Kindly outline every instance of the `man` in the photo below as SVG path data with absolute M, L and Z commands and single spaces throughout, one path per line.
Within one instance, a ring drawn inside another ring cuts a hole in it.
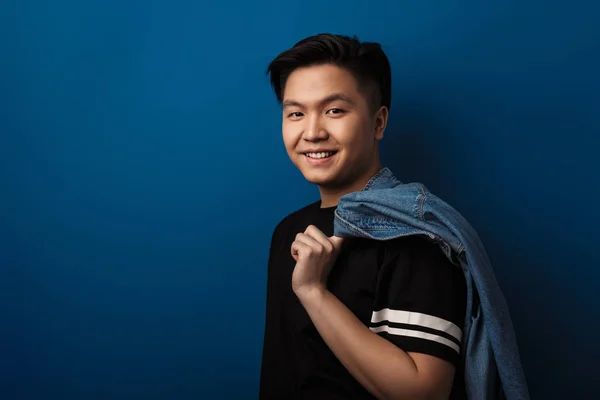
M 339 199 L 346 194 L 362 190 L 369 180 L 381 170 L 378 147 L 387 124 L 391 100 L 391 74 L 388 59 L 378 43 L 363 43 L 353 37 L 321 34 L 304 39 L 272 61 L 268 69 L 275 93 L 282 106 L 282 134 L 288 155 L 307 180 L 318 187 L 321 199 L 287 216 L 275 228 L 271 243 L 268 270 L 266 322 L 260 384 L 260 399 L 445 399 L 458 397 L 464 383 L 459 373 L 461 330 L 465 315 L 466 288 L 462 270 L 449 262 L 437 244 L 418 236 L 381 241 L 358 238 L 344 239 L 333 236 L 334 212 Z

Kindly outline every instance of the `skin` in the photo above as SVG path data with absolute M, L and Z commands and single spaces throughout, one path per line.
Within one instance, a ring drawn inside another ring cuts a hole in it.
M 378 143 L 383 137 L 388 117 L 388 109 L 382 106 L 374 112 L 368 102 L 366 94 L 361 91 L 352 75 L 347 71 L 331 65 L 324 65 L 297 69 L 290 74 L 286 83 L 282 105 L 283 113 L 282 129 L 284 142 L 289 158 L 308 181 L 318 186 L 322 201 L 321 207 L 334 206 L 344 194 L 362 189 L 369 179 L 381 169 L 379 158 Z M 303 152 L 314 149 L 338 150 L 328 165 L 315 167 L 308 162 Z
M 285 146 L 290 159 L 308 180 L 318 186 L 323 207 L 335 206 L 344 194 L 361 190 L 371 177 L 381 169 L 377 142 L 382 139 L 388 118 L 388 109 L 382 106 L 375 110 L 369 103 L 372 98 L 366 90 L 362 90 L 351 73 L 331 64 L 296 69 L 288 78 L 284 92 L 282 132 Z M 302 233 L 298 234 L 290 249 L 296 264 L 292 279 L 292 287 L 324 341 L 349 372 L 371 393 L 379 399 L 448 399 L 454 376 L 454 366 L 447 361 L 424 354 L 406 352 L 370 330 L 341 302 L 327 288 L 326 282 L 330 272 L 344 246 L 344 238 L 328 237 L 312 224 Z M 338 151 L 327 163 L 315 166 L 309 163 L 304 152 L 314 149 L 325 149 Z

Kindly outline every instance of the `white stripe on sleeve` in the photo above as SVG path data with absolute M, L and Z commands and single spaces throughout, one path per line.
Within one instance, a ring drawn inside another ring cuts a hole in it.
M 458 326 L 451 322 L 441 318 L 422 313 L 397 310 L 392 310 L 388 308 L 373 312 L 371 322 L 373 324 L 379 324 L 379 326 L 370 328 L 374 333 L 385 332 L 394 335 L 412 337 L 435 341 L 439 343 L 444 344 L 459 352 L 459 346 L 455 342 L 433 332 L 424 332 L 421 328 L 428 328 L 435 331 L 441 331 L 453 337 L 460 343 L 462 336 L 462 331 Z M 400 328 L 389 326 L 390 324 L 398 324 L 411 325 Z M 386 322 L 389 324 L 382 324 L 382 322 Z

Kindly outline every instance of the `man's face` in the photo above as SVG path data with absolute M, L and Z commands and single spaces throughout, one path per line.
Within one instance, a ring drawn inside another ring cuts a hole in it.
M 369 104 L 369 97 L 360 89 L 354 76 L 347 70 L 329 64 L 299 68 L 293 71 L 286 82 L 283 99 L 283 115 L 282 130 L 285 147 L 291 160 L 309 182 L 319 185 L 321 188 L 340 189 L 353 185 L 379 166 L 377 143 L 382 137 L 387 119 L 387 109 L 383 107 L 375 112 Z

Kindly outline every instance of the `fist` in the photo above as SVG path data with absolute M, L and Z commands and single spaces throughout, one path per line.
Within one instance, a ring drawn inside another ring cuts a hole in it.
M 292 287 L 297 296 L 316 290 L 326 290 L 326 283 L 330 272 L 342 248 L 343 238 L 334 236 L 330 237 L 327 236 L 315 226 L 311 225 L 307 227 L 304 233 L 299 233 L 296 238 L 291 247 L 291 254 L 296 262 L 292 277 Z

